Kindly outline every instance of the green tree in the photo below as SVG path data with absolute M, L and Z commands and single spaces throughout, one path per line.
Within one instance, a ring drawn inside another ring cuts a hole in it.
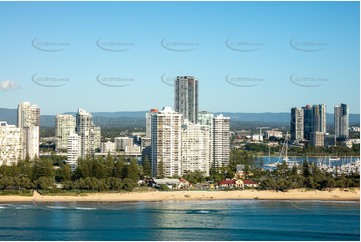
M 14 188 L 14 181 L 13 177 L 6 176 L 0 179 L 0 189 L 3 190 L 13 190 Z
M 110 151 L 107 155 L 105 162 L 107 169 L 107 177 L 111 177 L 113 176 L 113 172 L 115 164 L 114 160 L 115 159 L 111 156 Z
M 57 182 L 70 181 L 72 176 L 71 168 L 69 164 L 66 164 L 60 163 L 60 168 L 57 169 L 55 173 L 55 179 Z
M 109 177 L 111 178 L 108 178 L 108 181 L 110 185 L 110 189 L 113 190 L 117 191 L 121 190 L 123 186 L 122 179 L 113 177 Z
M 108 171 L 110 168 L 112 171 L 112 168 L 108 167 L 105 161 L 102 158 L 92 159 L 93 167 L 92 177 L 95 177 L 99 179 L 102 179 L 107 177 Z
M 231 179 L 233 179 L 235 176 L 235 171 L 228 166 L 229 167 L 222 167 L 222 170 L 226 178 Z
M 212 167 L 210 170 L 210 179 L 215 183 L 217 183 L 225 179 L 225 177 L 224 170 L 218 167 Z
M 113 177 L 120 178 L 124 178 L 123 173 L 124 166 L 125 166 L 124 162 L 124 158 L 122 157 L 116 162 L 115 163 L 113 169 Z
M 31 178 L 26 177 L 22 177 L 20 180 L 21 187 L 25 189 L 29 189 L 33 188 L 33 185 L 30 179 Z
M 65 181 L 63 185 L 63 189 L 68 190 L 74 190 L 79 188 L 79 182 L 78 180 L 76 181 Z
M 183 178 L 190 182 L 192 184 L 202 183 L 205 182 L 204 172 L 202 172 L 198 170 L 194 171 L 190 171 L 186 172 Z
M 260 184 L 260 188 L 263 190 L 276 190 L 277 186 L 276 180 L 272 177 L 267 177 L 267 179 L 263 179 Z
M 39 189 L 49 189 L 53 188 L 54 184 L 54 180 L 50 177 L 48 177 L 42 176 L 38 178 L 35 182 L 36 188 Z
M 21 177 L 26 177 L 31 178 L 32 176 L 32 162 L 28 159 L 24 159 L 26 160 L 19 160 L 18 164 L 17 165 L 19 168 L 19 172 Z
M 93 174 L 93 167 L 92 160 L 88 158 L 84 159 L 79 159 L 78 161 L 78 165 L 74 173 L 74 179 L 78 179 L 82 178 L 91 177 Z
M 54 171 L 52 162 L 48 159 L 36 159 L 34 162 L 33 168 L 32 171 L 32 180 L 34 181 L 40 178 L 41 177 L 49 177 L 54 178 Z
M 123 181 L 123 186 L 122 188 L 127 191 L 132 191 L 136 185 L 136 184 L 133 179 L 127 178 L 126 177 Z
M 305 183 L 307 184 L 305 184 L 307 188 L 309 188 L 314 189 L 318 187 L 319 185 L 318 183 L 314 181 L 313 177 L 309 176 L 308 178 L 307 176 Z
M 308 162 L 306 160 L 303 162 L 302 169 L 302 175 L 307 178 L 307 176 L 308 178 L 311 174 Z
M 165 177 L 164 164 L 163 159 L 161 159 L 157 167 L 157 178 L 163 179 Z
M 143 175 L 146 177 L 151 177 L 151 166 L 150 161 L 147 155 L 144 158 L 142 165 L 143 171 Z
M 138 165 L 136 159 L 132 158 L 128 168 L 128 173 L 126 177 L 126 178 L 130 178 L 131 179 L 135 182 L 137 182 L 139 181 L 140 173 Z

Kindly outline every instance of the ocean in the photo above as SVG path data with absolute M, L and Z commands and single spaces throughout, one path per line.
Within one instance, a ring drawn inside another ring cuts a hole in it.
M 317 241 L 321 240 L 330 241 L 360 241 L 360 202 L 312 201 L 302 201 L 238 200 L 219 200 L 217 201 L 182 201 L 121 203 L 117 202 L 48 202 L 0 204 L 0 240 L 75 240 L 79 241 L 88 240 L 118 240 L 173 241 L 178 240 L 218 241 L 222 240 L 245 241 L 263 240 L 274 241 L 304 241 L 308 240 Z

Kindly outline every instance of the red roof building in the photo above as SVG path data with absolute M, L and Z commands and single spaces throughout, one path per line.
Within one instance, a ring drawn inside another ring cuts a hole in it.
M 233 187 L 235 185 L 236 181 L 233 179 L 231 180 L 224 180 L 220 182 L 219 181 L 219 186 L 224 187 Z
M 251 180 L 243 180 L 244 186 L 249 187 L 257 187 L 258 185 L 258 183 Z

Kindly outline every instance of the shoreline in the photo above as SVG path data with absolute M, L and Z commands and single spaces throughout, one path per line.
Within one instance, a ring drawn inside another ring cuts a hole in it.
M 350 189 L 335 189 L 328 191 L 297 189 L 293 189 L 286 192 L 266 190 L 248 190 L 226 191 L 162 191 L 140 192 L 118 193 L 91 193 L 84 195 L 73 196 L 69 195 L 43 196 L 35 191 L 34 192 L 33 196 L 20 196 L 16 195 L 4 196 L 0 196 L 0 203 L 13 202 L 150 202 L 173 201 L 201 201 L 224 200 L 309 200 L 332 201 L 360 201 L 360 188 L 352 188 Z

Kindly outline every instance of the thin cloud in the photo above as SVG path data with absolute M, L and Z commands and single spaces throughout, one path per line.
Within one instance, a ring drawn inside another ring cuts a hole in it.
M 6 91 L 11 89 L 15 90 L 13 89 L 17 89 L 20 88 L 18 84 L 16 82 L 8 80 L 3 80 L 5 81 L 0 82 L 0 89 L 4 91 Z

